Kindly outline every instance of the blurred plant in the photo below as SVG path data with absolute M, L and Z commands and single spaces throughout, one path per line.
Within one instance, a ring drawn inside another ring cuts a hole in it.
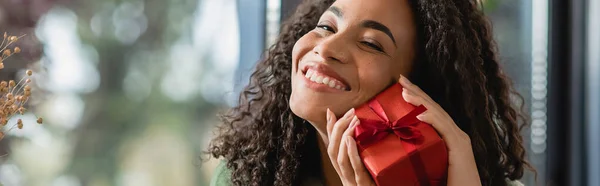
M 30 87 L 31 79 L 28 78 L 33 74 L 33 70 L 27 70 L 26 73 L 27 76 L 20 79 L 16 84 L 14 80 L 4 81 L 0 81 L 0 140 L 2 140 L 7 132 L 15 128 L 22 129 L 23 127 L 23 121 L 20 119 L 15 123 L 10 126 L 6 127 L 10 119 L 18 114 L 23 115 L 27 109 L 25 107 L 27 102 L 30 98 L 31 94 L 31 85 Z M 10 46 L 19 40 L 22 36 L 16 36 L 8 35 L 5 31 L 2 42 L 0 45 L 0 70 L 4 68 L 4 61 L 13 55 L 22 52 L 19 47 L 10 48 Z M 43 120 L 42 118 L 38 118 L 36 123 L 42 124 Z

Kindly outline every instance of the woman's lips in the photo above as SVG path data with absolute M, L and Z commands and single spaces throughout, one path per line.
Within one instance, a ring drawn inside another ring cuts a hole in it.
M 312 82 L 325 85 L 331 87 L 329 88 L 334 88 L 339 90 L 346 91 L 347 90 L 347 86 L 346 86 L 338 80 L 334 78 L 321 73 L 312 69 L 308 69 L 306 73 L 304 74 L 305 78 Z
M 320 64 L 313 63 L 306 66 L 301 70 L 302 74 L 307 82 L 307 85 L 311 88 L 322 90 L 327 90 L 327 89 L 339 91 L 349 91 L 350 87 L 346 84 L 340 76 L 328 67 L 324 65 Z

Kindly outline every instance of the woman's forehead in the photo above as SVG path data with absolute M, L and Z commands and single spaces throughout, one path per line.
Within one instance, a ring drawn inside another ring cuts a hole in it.
M 343 11 L 345 15 L 351 17 L 356 16 L 374 18 L 379 18 L 383 19 L 387 17 L 395 17 L 402 16 L 407 14 L 412 14 L 411 10 L 410 5 L 407 0 L 337 0 L 331 5 L 337 7 Z
M 412 10 L 407 0 L 336 0 L 331 6 L 336 8 L 340 12 L 333 12 L 342 17 L 347 21 L 352 21 L 373 20 L 384 24 L 388 26 L 396 25 L 401 28 L 405 24 L 412 24 L 413 20 Z M 330 6 L 329 11 L 333 9 Z
M 412 36 L 414 31 L 415 24 L 414 23 L 413 14 L 408 0 L 336 0 L 327 11 L 333 14 L 347 24 L 359 24 L 367 20 L 371 20 L 382 24 L 389 28 L 395 37 Z

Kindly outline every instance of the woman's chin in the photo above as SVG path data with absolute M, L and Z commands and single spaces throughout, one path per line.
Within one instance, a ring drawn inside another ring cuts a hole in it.
M 326 123 L 326 112 L 327 108 L 321 108 L 317 106 L 310 105 L 305 102 L 299 101 L 294 101 L 292 98 L 290 101 L 290 108 L 293 113 L 297 116 L 313 124 L 313 125 L 317 123 Z

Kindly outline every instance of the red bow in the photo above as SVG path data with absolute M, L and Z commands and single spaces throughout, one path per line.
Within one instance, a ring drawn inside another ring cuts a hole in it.
M 388 135 L 393 133 L 403 140 L 415 140 L 422 137 L 421 133 L 414 125 L 422 122 L 415 117 L 427 110 L 423 105 L 419 106 L 398 120 L 390 122 L 380 103 L 375 99 L 369 102 L 369 107 L 378 115 L 381 120 L 361 119 L 360 124 L 355 128 L 356 136 L 356 140 L 363 149 L 383 139 Z

